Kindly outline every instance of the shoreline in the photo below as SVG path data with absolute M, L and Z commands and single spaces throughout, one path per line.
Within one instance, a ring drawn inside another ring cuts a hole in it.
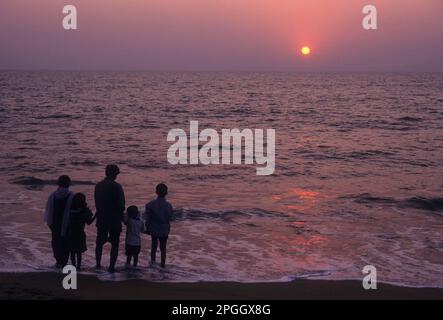
M 313 299 L 426 299 L 443 300 L 443 288 L 426 288 L 404 287 L 382 283 L 378 283 L 378 290 L 363 290 L 361 281 L 351 280 L 297 280 L 289 282 L 273 282 L 251 283 L 227 282 L 199 282 L 189 283 L 151 282 L 146 280 L 132 279 L 117 281 L 109 281 L 101 280 L 91 275 L 78 274 L 78 290 L 65 290 L 62 286 L 62 281 L 65 275 L 61 273 L 49 272 L 39 272 L 35 273 L 0 273 L 0 300 L 52 300 L 56 299 L 71 300 L 75 299 L 86 300 L 214 300 L 278 300 Z

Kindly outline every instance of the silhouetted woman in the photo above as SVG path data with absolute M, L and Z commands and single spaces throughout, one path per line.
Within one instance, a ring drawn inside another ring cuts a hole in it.
M 51 230 L 52 236 L 52 244 L 53 254 L 56 261 L 56 266 L 60 268 L 64 267 L 68 261 L 69 255 L 66 242 L 66 233 L 69 222 L 69 214 L 74 194 L 69 189 L 71 181 L 70 177 L 66 175 L 63 175 L 58 178 L 57 182 L 58 188 L 49 196 L 46 207 L 45 216 L 45 221 Z
M 93 215 L 90 209 L 88 208 L 85 195 L 82 193 L 76 193 L 73 198 L 72 203 L 70 214 L 70 222 L 68 227 L 67 236 L 67 241 L 72 265 L 76 267 L 78 271 L 81 269 L 82 253 L 87 250 L 86 241 L 86 234 L 84 230 L 86 224 L 90 225 L 94 219 Z

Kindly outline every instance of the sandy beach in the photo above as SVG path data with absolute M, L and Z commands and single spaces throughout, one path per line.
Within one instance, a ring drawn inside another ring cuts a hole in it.
M 0 280 L 1 285 L 0 296 L 2 300 L 41 299 L 45 300 L 60 299 L 84 299 L 88 300 L 117 299 L 134 299 L 157 300 L 167 299 L 178 300 L 191 300 L 196 299 L 211 300 L 215 299 L 230 300 L 280 299 L 284 300 L 303 299 L 443 299 L 443 288 L 418 288 L 402 287 L 385 284 L 379 284 L 377 290 L 365 291 L 359 281 L 334 281 L 312 280 L 299 280 L 291 282 L 277 283 L 245 283 L 223 282 L 175 283 L 157 283 L 140 280 L 130 280 L 114 282 L 97 280 L 94 276 L 79 275 L 78 284 L 78 290 L 64 290 L 62 284 L 63 274 L 53 273 L 0 273 Z

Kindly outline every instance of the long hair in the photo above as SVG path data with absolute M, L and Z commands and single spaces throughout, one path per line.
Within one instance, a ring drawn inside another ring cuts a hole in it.
M 86 201 L 86 196 L 82 193 L 76 193 L 73 198 L 71 208 L 75 210 L 78 210 L 86 207 L 87 206 Z

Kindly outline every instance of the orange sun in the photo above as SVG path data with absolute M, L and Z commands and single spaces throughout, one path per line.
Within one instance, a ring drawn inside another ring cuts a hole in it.
M 310 47 L 306 46 L 305 46 L 303 47 L 302 47 L 301 51 L 302 55 L 308 55 L 312 52 L 311 51 Z

